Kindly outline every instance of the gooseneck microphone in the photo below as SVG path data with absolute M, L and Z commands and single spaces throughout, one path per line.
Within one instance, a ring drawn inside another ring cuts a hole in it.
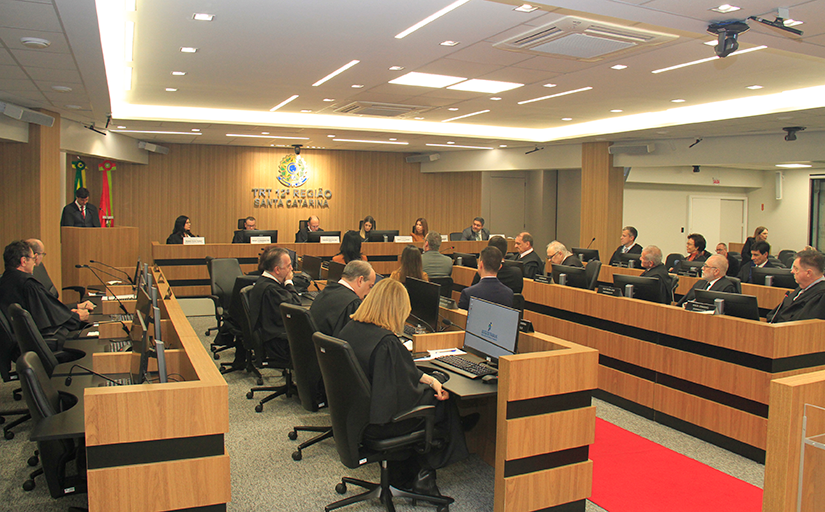
M 117 385 L 122 385 L 121 383 L 105 375 L 96 372 L 84 366 L 78 364 L 74 364 L 70 369 L 65 381 L 65 386 L 71 385 L 72 379 L 72 373 L 75 368 L 80 368 L 94 375 L 102 378 Z
M 118 279 L 118 282 L 122 282 L 120 280 L 120 277 L 116 275 L 106 271 L 102 269 L 96 269 L 96 270 L 114 278 Z M 89 267 L 92 268 L 94 267 Z
M 428 323 L 417 316 L 411 313 L 409 315 L 422 324 L 423 324 L 427 327 L 434 333 L 439 332 Z
M 126 272 L 118 268 L 102 262 L 93 260 L 88 261 L 91 263 L 99 264 L 112 269 L 125 275 L 130 284 L 135 285 L 135 284 L 131 276 Z
M 442 318 L 442 322 L 445 326 L 445 329 L 449 327 L 455 327 L 459 329 L 460 330 L 465 330 L 450 320 L 446 318 Z
M 596 237 L 593 237 L 591 241 L 586 248 L 587 249 L 589 249 L 594 241 L 595 241 Z
M 88 265 L 75 265 L 76 268 L 85 268 L 90 270 L 96 278 L 97 278 L 107 291 L 107 292 L 111 294 L 118 303 L 123 313 L 129 315 L 128 311 L 125 306 L 117 296 L 118 295 L 114 294 L 108 286 L 100 277 L 93 268 Z M 130 331 L 126 324 L 122 321 L 118 321 L 127 335 L 130 335 Z

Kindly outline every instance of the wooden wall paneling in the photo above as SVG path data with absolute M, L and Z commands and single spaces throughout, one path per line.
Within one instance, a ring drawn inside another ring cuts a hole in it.
M 510 460 L 523 458 L 593 444 L 595 440 L 595 426 L 596 410 L 595 406 L 508 420 L 508 433 L 505 449 L 505 460 Z
M 655 382 L 638 377 L 604 366 L 599 366 L 599 389 L 641 405 L 652 409 L 654 408 Z
M 0 222 L 0 234 L 2 238 L 4 247 L 12 241 L 27 238 L 36 232 L 39 222 L 36 215 L 32 215 L 31 206 L 40 201 L 37 197 L 37 188 L 32 181 L 33 177 L 28 171 L 27 155 L 28 151 L 28 144 L 13 142 L 0 142 L 0 173 L 3 185 L 0 189 L 0 201 L 3 205 L 3 222 Z
M 496 512 L 504 511 L 509 512 L 523 512 L 543 509 L 584 499 L 592 495 L 592 483 L 593 461 L 588 461 L 522 475 L 506 479 L 501 492 L 496 488 L 496 505 L 498 505 L 498 495 L 502 494 L 503 503 L 501 507 L 496 506 Z
M 618 245 L 621 232 L 624 181 L 622 168 L 613 167 L 613 157 L 607 152 L 611 142 L 591 142 L 582 144 L 581 203 L 580 247 L 586 247 L 595 238 L 591 247 L 599 250 L 603 258 L 607 258 Z

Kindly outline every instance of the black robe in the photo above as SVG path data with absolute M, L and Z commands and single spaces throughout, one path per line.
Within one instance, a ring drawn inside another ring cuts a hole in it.
M 534 250 L 523 258 L 519 255 L 516 259 L 516 261 L 524 261 L 524 266 L 523 277 L 533 279 L 536 274 L 543 275 L 545 268 L 545 262 L 543 258 L 537 254 L 535 250 Z
M 715 291 L 729 293 L 736 293 L 736 287 L 732 281 L 723 276 L 714 283 L 710 290 Z M 688 293 L 677 302 L 677 306 L 681 306 L 687 302 L 695 299 L 695 290 L 706 290 L 709 282 L 706 280 L 702 279 L 697 281 Z
M 339 333 L 350 320 L 350 316 L 356 311 L 362 301 L 355 292 L 343 285 L 336 282 L 331 282 L 317 295 L 310 308 L 310 313 L 319 331 L 330 336 L 338 337 Z
M 671 285 L 671 279 L 663 263 L 645 270 L 641 275 L 641 277 L 654 277 L 659 279 L 660 285 L 660 291 L 662 299 L 662 303 L 670 305 L 673 299 Z
M 825 320 L 825 281 L 821 281 L 811 287 L 795 300 L 792 300 L 802 292 L 799 287 L 792 291 L 787 293 L 783 301 L 767 315 L 767 321 L 771 323 L 776 323 L 800 320 L 813 319 L 821 319 Z
M 28 311 L 41 334 L 48 335 L 61 328 L 71 331 L 80 330 L 87 324 L 80 320 L 79 316 L 47 291 L 45 287 L 31 274 L 15 269 L 6 271 L 0 279 L 0 306 L 7 315 L 10 304 L 17 303 Z
M 521 269 L 516 266 L 512 266 L 502 265 L 497 274 L 499 281 L 513 291 L 513 293 L 522 293 L 524 284 L 523 277 Z M 478 273 L 475 273 L 471 285 L 475 285 L 480 281 L 480 277 Z
M 250 317 L 251 329 L 257 332 L 263 346 L 268 352 L 270 357 L 274 356 L 283 361 L 289 361 L 289 349 L 288 340 L 280 308 L 281 303 L 300 305 L 300 297 L 292 283 L 285 286 L 273 279 L 262 275 L 256 282 L 249 295 Z

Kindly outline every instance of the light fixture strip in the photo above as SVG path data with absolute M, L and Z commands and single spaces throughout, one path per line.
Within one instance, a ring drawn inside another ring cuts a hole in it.
M 264 135 L 242 134 L 226 134 L 227 137 L 237 137 L 254 138 L 275 139 L 298 140 L 311 140 L 307 137 L 280 136 Z
M 270 108 L 270 112 L 273 112 L 279 109 L 285 105 L 299 97 L 299 95 L 294 95 L 280 103 L 271 109 Z
M 131 21 L 125 21 L 124 48 L 124 54 L 126 62 L 133 62 L 134 58 L 133 57 L 134 39 L 135 23 Z
M 518 102 L 519 105 L 540 101 L 553 98 L 586 91 L 594 89 L 592 86 L 582 88 L 578 89 L 564 92 L 551 95 Z
M 439 147 L 459 148 L 470 149 L 481 149 L 490 150 L 495 148 L 489 147 L 467 146 L 462 145 L 448 144 L 441 144 L 427 143 L 426 146 Z
M 485 113 L 490 112 L 490 108 L 485 110 L 479 111 L 472 113 L 467 114 L 460 116 L 455 117 L 441 121 L 442 122 L 448 122 L 456 120 L 473 116 Z
M 380 144 L 403 145 L 407 145 L 410 143 L 406 142 L 383 141 L 377 140 L 364 140 L 346 139 L 342 139 L 334 138 L 333 141 L 340 142 L 366 143 L 371 144 Z
M 451 4 L 403 31 L 395 36 L 396 39 L 401 39 L 450 12 L 468 2 L 470 0 L 457 0 Z
M 719 56 L 714 56 L 707 58 L 698 60 L 669 67 L 656 70 L 652 71 L 651 74 L 656 74 L 664 72 L 682 68 L 694 65 L 712 61 L 720 58 Z M 768 46 L 763 45 L 747 49 L 734 52 L 729 55 L 730 56 L 742 55 L 743 54 L 764 49 Z
M 311 85 L 314 87 L 316 87 L 321 85 L 336 76 L 340 74 L 359 63 L 359 60 L 353 60 L 348 63 L 320 80 Z
M 154 134 L 160 134 L 183 135 L 192 135 L 197 136 L 202 135 L 202 133 L 194 132 L 187 132 L 165 131 L 155 131 L 133 130 L 128 130 L 112 129 L 111 132 L 126 133 L 131 133 Z

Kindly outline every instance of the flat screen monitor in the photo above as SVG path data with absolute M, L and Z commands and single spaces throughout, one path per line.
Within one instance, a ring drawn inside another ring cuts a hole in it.
M 553 282 L 560 285 L 560 274 L 566 274 L 566 286 L 578 288 L 587 289 L 588 285 L 584 267 L 578 267 L 563 265 L 558 265 L 554 264 L 552 267 L 552 274 Z
M 337 237 L 340 239 L 341 231 L 307 231 L 308 236 L 307 241 L 309 243 L 319 243 L 322 236 L 323 237 Z
M 345 265 L 334 261 L 330 261 L 328 265 L 327 282 L 336 282 L 341 279 L 345 266 Z
M 577 248 L 572 248 L 571 250 L 572 254 L 576 255 L 583 262 L 587 262 L 591 260 L 599 260 L 599 252 L 597 249 Z
M 141 287 L 138 289 L 137 293 L 135 310 L 141 312 L 144 318 L 148 317 L 152 306 L 152 300 L 150 294 L 147 293 L 145 289 Z
M 480 357 L 494 361 L 503 356 L 515 354 L 517 349 L 519 318 L 519 311 L 515 309 L 474 297 L 470 297 L 467 316 L 463 349 Z
M 473 268 L 477 268 L 477 256 L 474 254 L 456 252 L 452 254 L 454 265 L 458 265 Z M 461 258 L 461 261 L 459 262 L 458 258 Z
M 633 285 L 633 298 L 658 303 L 664 303 L 666 302 L 661 295 L 661 287 L 660 280 L 655 277 L 647 277 L 619 274 L 613 274 L 613 282 L 615 287 L 621 290 L 623 295 L 626 296 L 626 285 Z
M 753 268 L 752 273 L 752 279 L 754 284 L 765 285 L 765 276 L 773 276 L 772 286 L 776 287 L 794 289 L 798 286 L 790 269 L 780 268 L 762 267 L 764 268 Z
M 138 285 L 141 273 L 142 266 L 140 257 L 138 257 L 138 258 L 134 275 L 133 286 L 133 287 L 137 287 Z
M 165 352 L 165 345 L 162 339 L 161 313 L 158 307 L 154 306 L 152 309 L 153 313 L 152 318 L 152 322 L 154 326 L 154 341 L 155 351 L 153 355 L 158 359 L 158 375 L 160 383 L 166 383 L 168 378 L 166 367 Z
M 301 270 L 306 273 L 314 280 L 320 280 L 320 272 L 322 264 L 321 258 L 309 255 L 303 255 L 301 265 Z
M 702 272 L 702 268 L 705 263 L 703 262 L 682 260 L 679 264 L 678 268 L 676 273 L 681 275 L 696 276 L 701 276 Z
M 524 274 L 524 261 L 509 260 L 505 259 L 502 263 L 502 266 L 506 266 L 515 267 L 519 269 L 521 272 L 523 276 Z M 539 269 L 539 273 L 544 273 L 540 271 L 543 269 Z
M 723 315 L 759 321 L 759 310 L 756 296 L 705 290 L 695 290 L 695 298 L 697 302 L 708 304 L 714 304 L 715 299 L 719 298 L 724 300 Z
M 269 237 L 270 239 L 269 243 L 273 244 L 277 243 L 278 235 L 278 230 L 239 230 L 234 233 L 242 235 L 242 243 L 251 243 L 251 237 Z
M 440 284 L 433 283 L 410 277 L 405 278 L 405 285 L 407 289 L 412 309 L 408 321 L 409 324 L 414 325 L 421 324 L 431 332 L 437 332 L 438 318 L 440 303 Z
M 133 385 L 142 384 L 148 380 L 148 365 L 149 353 L 151 349 L 150 335 L 145 316 L 139 310 L 135 312 L 135 316 L 140 326 L 141 335 L 132 341 L 132 350 L 130 364 L 130 372 L 131 382 Z
M 641 268 L 641 253 L 620 253 L 619 256 L 619 267 L 636 268 Z
M 395 237 L 399 235 L 399 230 L 371 230 L 368 234 L 366 242 L 384 242 L 386 237 L 386 242 L 393 242 Z

